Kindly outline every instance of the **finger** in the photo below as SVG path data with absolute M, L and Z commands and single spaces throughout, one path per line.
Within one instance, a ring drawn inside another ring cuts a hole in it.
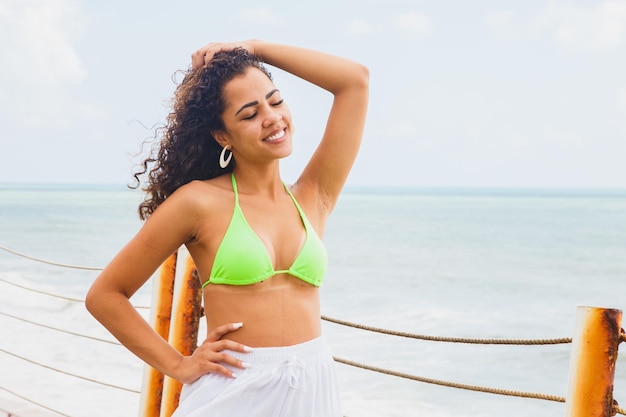
M 222 340 L 222 341 L 211 343 L 206 343 L 200 346 L 193 354 L 195 360 L 200 363 L 212 365 L 221 363 L 230 365 L 234 367 L 244 369 L 249 367 L 245 360 L 237 358 L 230 354 L 229 352 L 234 352 L 247 353 L 252 351 L 251 347 L 229 340 Z M 212 369 L 208 369 L 208 371 L 212 371 Z
M 206 340 L 198 347 L 194 353 L 194 355 L 203 357 L 213 361 L 219 360 L 220 356 L 219 355 L 225 354 L 224 351 L 228 350 L 234 352 L 245 353 L 249 353 L 254 350 L 250 347 L 245 345 L 228 339 L 223 339 L 215 342 L 211 342 Z
M 228 368 L 222 365 L 213 363 L 209 368 L 208 372 L 211 373 L 217 373 L 222 375 L 228 378 L 235 378 L 238 376 L 237 372 L 234 372 Z
M 195 51 L 192 55 L 192 67 L 196 69 L 201 67 L 210 61 L 213 55 L 211 49 L 213 44 L 209 44 Z
M 192 54 L 192 66 L 197 69 L 209 63 L 212 58 L 214 54 L 209 44 L 202 48 L 201 48 Z
M 221 364 L 227 364 L 240 369 L 246 369 L 250 367 L 250 364 L 243 360 L 236 358 L 231 355 L 221 352 L 223 353 L 217 353 L 211 361 L 212 363 Z
M 254 350 L 250 347 L 245 345 L 228 339 L 223 339 L 219 341 L 212 343 L 213 350 L 220 352 L 225 350 L 229 350 L 238 352 L 243 353 L 249 353 Z
M 207 336 L 206 340 L 213 342 L 222 339 L 220 338 L 229 333 L 240 329 L 243 325 L 243 323 L 239 322 L 237 323 L 231 323 L 223 325 L 217 327 Z
M 191 58 L 192 62 L 192 67 L 195 69 L 201 67 L 204 61 L 204 54 L 200 54 L 200 51 L 196 51 L 192 54 Z
M 227 44 L 219 43 L 211 43 L 201 50 L 202 54 L 202 63 L 205 65 L 209 63 L 214 57 L 218 52 L 231 50 L 233 48 L 229 48 Z
M 228 377 L 235 377 L 232 375 L 238 373 L 237 369 L 233 370 L 230 368 L 246 369 L 250 367 L 250 364 L 240 359 L 238 359 L 227 353 L 211 351 L 205 354 L 197 355 L 196 357 L 196 361 L 200 360 L 201 368 L 203 373 L 218 373 Z

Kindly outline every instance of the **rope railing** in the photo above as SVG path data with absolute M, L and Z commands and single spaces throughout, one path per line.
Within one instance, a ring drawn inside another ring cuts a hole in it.
M 16 358 L 69 376 L 112 388 L 130 392 L 139 395 L 140 391 L 119 386 L 73 374 L 59 369 L 48 366 L 0 348 L 0 352 L 7 354 Z M 68 334 L 77 337 L 81 337 L 99 342 L 121 346 L 119 342 L 91 336 L 74 332 L 40 323 L 0 311 L 0 315 L 16 320 L 62 333 Z M 0 386 L 0 389 L 6 392 L 21 399 L 26 402 L 42 408 L 64 417 L 73 417 L 68 415 L 29 398 L 14 391 L 10 390 L 5 387 Z M 0 409 L 0 412 L 4 412 L 7 417 L 19 417 L 17 414 Z
M 423 377 L 372 366 L 334 356 L 336 362 L 370 371 L 393 376 L 425 383 L 454 388 L 499 395 L 550 401 L 564 403 L 566 402 L 566 398 L 561 396 L 539 393 L 528 392 L 487 387 L 475 385 L 458 383 Z M 617 414 L 626 415 L 626 409 L 620 407 L 617 401 L 613 400 L 612 410 L 614 415 Z
M 0 277 L 0 281 L 8 284 L 28 291 L 33 292 L 60 299 L 73 302 L 85 302 L 82 299 L 59 295 L 44 291 L 25 286 L 5 279 Z
M 0 386 L 0 390 L 4 391 L 27 402 L 28 403 L 32 404 L 56 414 L 65 417 L 73 417 L 69 415 L 47 406 L 15 392 L 5 387 Z M 0 410 L 5 413 L 6 413 L 7 417 L 20 417 L 15 414 L 4 410 Z
M 121 343 L 114 341 L 96 337 L 74 332 L 37 322 L 20 317 L 0 311 L 0 315 L 34 325 L 70 335 L 84 338 L 94 340 L 99 342 L 111 344 L 121 346 Z
M 135 389 L 120 386 L 97 380 L 79 375 L 72 373 L 47 365 L 41 363 L 25 357 L 6 350 L 0 347 L 0 352 L 14 357 L 21 360 L 38 366 L 44 368 L 72 377 L 90 382 L 100 385 L 125 391 L 138 394 L 141 392 Z
M 399 377 L 425 383 L 432 384 L 454 388 L 501 395 L 545 400 L 557 402 L 565 402 L 565 398 L 560 396 L 546 394 L 527 392 L 485 387 L 474 385 L 458 383 L 423 377 L 401 372 L 393 371 L 387 369 L 376 367 L 345 359 L 338 357 L 334 357 L 335 361 L 341 363 L 351 366 L 383 374 Z
M 486 339 L 482 338 L 466 338 L 450 337 L 434 336 L 397 331 L 390 330 L 361 324 L 354 323 L 322 315 L 322 319 L 326 321 L 341 325 L 358 329 L 390 335 L 421 340 L 443 342 L 453 343 L 482 344 L 491 345 L 495 344 L 502 345 L 540 345 L 563 344 L 571 343 L 573 339 L 569 338 L 545 339 L 498 339 L 490 338 Z
M 76 269 L 98 271 L 103 270 L 103 268 L 99 267 L 84 266 L 78 265 L 74 265 L 50 261 L 35 257 L 27 255 L 4 246 L 0 245 L 0 249 L 7 252 L 24 258 L 38 262 L 61 267 Z
M 13 286 L 32 292 L 68 301 L 79 303 L 85 303 L 85 298 L 78 298 L 65 296 L 45 291 L 37 289 L 16 283 L 6 279 L 0 277 L 0 281 Z M 134 305 L 133 307 L 137 309 L 150 309 L 150 306 L 142 306 Z
M 534 339 L 515 339 L 475 338 L 428 335 L 392 330 L 355 323 L 322 315 L 322 320 L 340 325 L 362 330 L 401 337 L 428 341 L 493 345 L 550 345 L 572 343 L 572 338 Z M 565 402 L 565 398 L 560 396 L 487 387 L 446 381 L 414 375 L 373 366 L 334 356 L 335 361 L 346 365 L 370 371 L 425 383 L 486 393 L 559 402 Z M 139 394 L 140 391 L 111 384 L 60 370 L 40 363 L 0 348 L 1 352 L 42 367 L 70 376 L 113 388 Z M 119 342 L 103 339 L 65 330 L 6 313 L 0 311 L 0 315 L 56 331 L 105 343 L 120 345 Z M 62 267 L 86 270 L 101 270 L 104 268 L 64 264 L 36 258 L 13 250 L 0 245 L 0 249 L 12 254 L 31 260 Z M 1 278 L 1 282 L 29 291 L 74 302 L 85 303 L 84 299 L 68 297 L 32 288 Z M 71 417 L 32 401 L 1 386 L 0 389 L 62 416 Z M 613 408 L 614 414 L 626 415 L 626 411 L 615 402 Z M 626 341 L 626 334 L 622 331 L 620 338 L 620 342 Z M 150 309 L 146 306 L 134 306 L 138 309 Z

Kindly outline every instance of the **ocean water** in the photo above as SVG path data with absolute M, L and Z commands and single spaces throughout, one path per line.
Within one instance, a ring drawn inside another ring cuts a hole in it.
M 388 329 L 439 336 L 478 338 L 534 339 L 570 337 L 574 329 L 577 306 L 626 309 L 626 190 L 350 189 L 345 192 L 329 222 L 325 240 L 329 254 L 329 272 L 322 290 L 322 312 L 327 316 Z M 40 263 L 0 250 L 0 417 L 7 410 L 19 417 L 68 415 L 74 417 L 137 416 L 143 364 L 120 346 L 56 331 L 48 326 L 112 341 L 111 337 L 85 310 L 80 300 L 99 271 L 66 268 Z M 116 186 L 26 185 L 0 184 L 0 245 L 36 258 L 67 264 L 101 268 L 141 226 L 135 211 L 141 194 Z M 372 333 L 324 322 L 324 331 L 335 356 L 417 376 L 486 387 L 563 396 L 567 395 L 570 345 L 528 346 L 472 345 L 422 341 Z M 346 416 L 517 417 L 551 417 L 565 414 L 564 403 L 497 395 L 422 383 L 337 364 Z M 624 407 L 626 403 L 626 347 L 622 344 L 615 372 L 614 398 Z M 138 306 L 150 305 L 149 283 L 132 300 Z M 51 408 L 55 413 L 32 404 L 25 398 Z M 62 294 L 80 301 L 53 297 L 49 294 Z M 81 376 L 77 378 L 57 370 Z

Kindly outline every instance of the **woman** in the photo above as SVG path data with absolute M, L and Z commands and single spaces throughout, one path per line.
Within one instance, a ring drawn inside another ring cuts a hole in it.
M 321 335 L 319 289 L 326 267 L 326 255 L 320 239 L 357 154 L 363 132 L 368 96 L 368 70 L 349 60 L 306 49 L 254 40 L 237 43 L 211 43 L 192 54 L 192 66 L 177 90 L 158 154 L 143 163 L 148 179 L 148 198 L 140 205 L 140 216 L 147 220 L 139 232 L 110 263 L 92 285 L 87 297 L 87 309 L 124 345 L 152 367 L 185 384 L 175 416 L 341 416 L 339 398 L 332 358 Z M 129 299 L 150 277 L 162 262 L 183 244 L 189 249 L 202 283 L 208 337 L 190 356 L 184 357 L 153 331 L 129 303 Z M 333 93 L 334 99 L 321 142 L 294 185 L 287 187 L 281 180 L 278 161 L 292 153 L 293 124 L 289 109 L 261 62 L 280 68 Z

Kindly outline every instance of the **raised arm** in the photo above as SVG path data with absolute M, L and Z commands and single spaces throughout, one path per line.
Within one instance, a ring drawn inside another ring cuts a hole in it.
M 308 81 L 330 92 L 334 97 L 332 106 L 321 142 L 295 185 L 316 193 L 324 211 L 328 214 L 334 206 L 346 180 L 358 152 L 362 138 L 367 109 L 369 73 L 366 67 L 347 59 L 319 52 L 297 47 L 282 45 L 255 40 L 238 43 L 212 43 L 193 53 L 192 62 L 195 68 L 208 62 L 217 51 L 239 47 L 244 47 L 267 63 Z

